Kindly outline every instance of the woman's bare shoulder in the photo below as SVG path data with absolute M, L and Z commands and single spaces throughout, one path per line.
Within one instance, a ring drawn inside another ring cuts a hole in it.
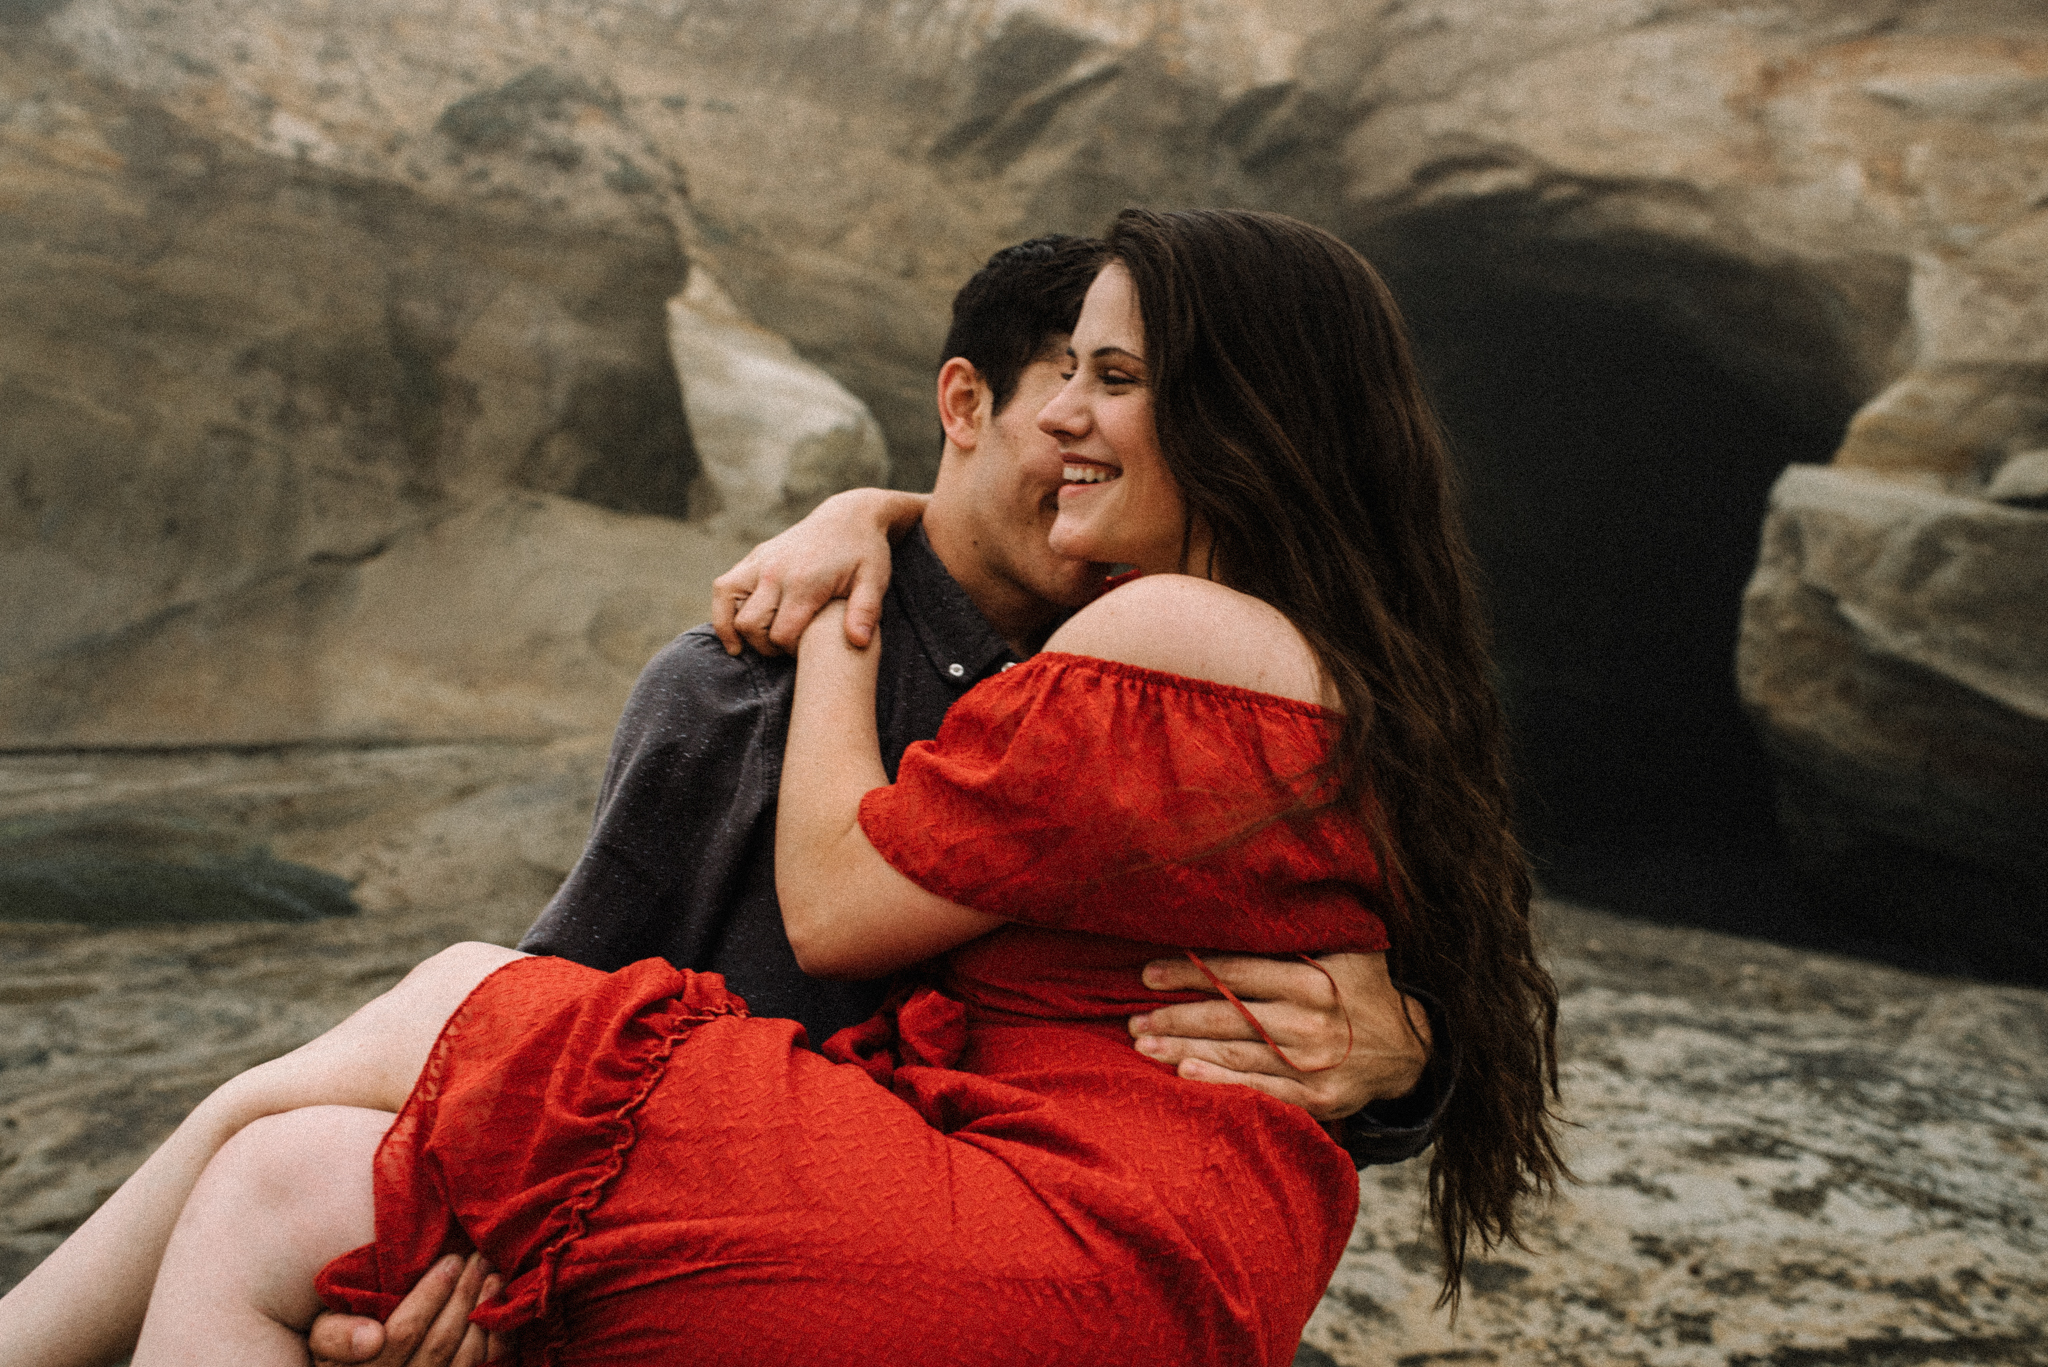
M 1325 687 L 1314 652 L 1281 612 L 1260 600 L 1207 580 L 1176 574 L 1149 575 L 1116 588 L 1070 618 L 1048 641 L 1046 649 L 1091 656 L 1334 707 L 1336 697 Z

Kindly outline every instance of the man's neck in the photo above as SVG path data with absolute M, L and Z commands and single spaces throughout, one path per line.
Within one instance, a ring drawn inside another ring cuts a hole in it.
M 934 519 L 928 513 L 923 527 L 934 553 L 985 619 L 1021 658 L 1036 653 L 1064 610 L 994 570 L 974 538 L 971 527 L 958 525 L 944 518 Z

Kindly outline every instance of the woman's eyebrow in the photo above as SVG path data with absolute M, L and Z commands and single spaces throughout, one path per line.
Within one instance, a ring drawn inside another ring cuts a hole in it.
M 1095 349 L 1090 355 L 1090 359 L 1101 359 L 1107 357 L 1122 357 L 1139 365 L 1143 366 L 1143 358 L 1137 354 L 1117 346 L 1106 346 Z

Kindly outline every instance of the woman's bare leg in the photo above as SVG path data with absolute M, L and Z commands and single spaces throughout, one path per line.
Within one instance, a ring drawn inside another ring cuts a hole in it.
M 0 1302 L 0 1367 L 92 1367 L 116 1361 L 133 1350 L 165 1250 L 188 1197 L 216 1152 L 247 1124 L 264 1117 L 308 1106 L 347 1106 L 394 1113 L 401 1108 L 449 1015 L 489 972 L 523 955 L 491 945 L 461 943 L 435 956 L 341 1024 L 296 1051 L 244 1073 L 216 1090 L 82 1227 Z
M 322 1105 L 257 1119 L 237 1133 L 210 1162 L 184 1206 L 164 1254 L 134 1357 L 135 1367 L 208 1367 L 223 1362 L 249 1367 L 304 1367 L 308 1357 L 303 1333 L 319 1309 L 312 1281 L 325 1262 L 374 1238 L 372 1162 L 377 1146 L 394 1117 L 389 1111 Z

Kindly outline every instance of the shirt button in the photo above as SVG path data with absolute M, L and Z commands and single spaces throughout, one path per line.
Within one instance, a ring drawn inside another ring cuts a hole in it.
M 963 677 L 965 673 L 964 665 L 958 663 L 953 663 L 948 666 L 948 672 L 952 677 L 957 678 Z

